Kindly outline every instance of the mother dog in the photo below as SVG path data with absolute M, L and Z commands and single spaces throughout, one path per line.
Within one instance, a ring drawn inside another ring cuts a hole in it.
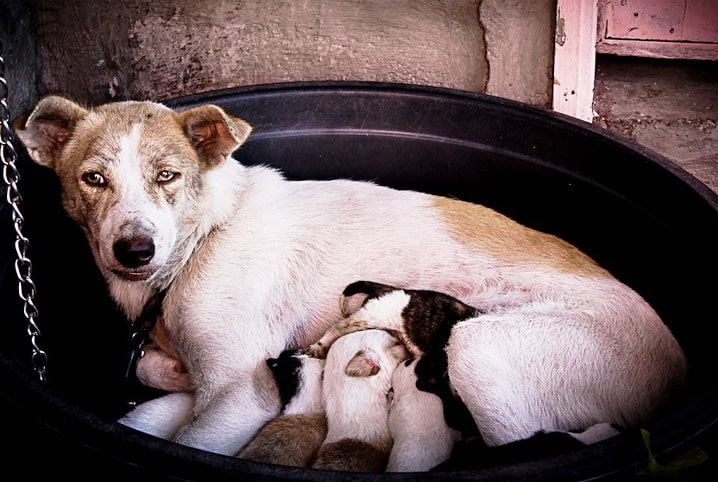
M 230 157 L 252 132 L 249 124 L 210 104 L 178 112 L 152 102 L 120 102 L 88 109 L 66 99 L 53 96 L 42 99 L 28 117 L 15 123 L 16 132 L 35 161 L 54 170 L 61 179 L 63 207 L 82 228 L 112 296 L 130 320 L 137 318 L 155 293 L 166 290 L 161 312 L 170 347 L 183 363 L 197 388 L 195 406 L 173 439 L 179 443 L 223 454 L 236 454 L 281 407 L 278 394 L 265 360 L 288 348 L 310 345 L 341 317 L 338 301 L 346 285 L 358 279 L 445 292 L 483 310 L 468 338 L 452 345 L 457 351 L 449 356 L 477 369 L 461 374 L 482 390 L 458 394 L 481 412 L 473 414 L 487 433 L 500 434 L 494 444 L 531 436 L 536 431 L 568 430 L 605 422 L 631 427 L 641 423 L 654 412 L 685 377 L 686 359 L 672 334 L 645 300 L 576 248 L 554 236 L 529 229 L 484 206 L 417 192 L 401 191 L 357 181 L 288 181 L 270 167 L 244 167 Z

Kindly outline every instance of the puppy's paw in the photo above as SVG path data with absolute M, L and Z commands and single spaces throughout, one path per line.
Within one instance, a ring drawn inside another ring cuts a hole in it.
M 136 370 L 136 376 L 141 383 L 149 387 L 171 392 L 195 391 L 196 387 L 191 377 L 180 360 L 171 357 L 154 345 L 150 345 L 144 349 L 144 354 L 138 362 Z
M 327 355 L 328 348 L 323 345 L 320 340 L 320 342 L 315 343 L 306 348 L 305 354 L 313 358 L 317 358 L 322 359 L 326 358 L 326 353 Z

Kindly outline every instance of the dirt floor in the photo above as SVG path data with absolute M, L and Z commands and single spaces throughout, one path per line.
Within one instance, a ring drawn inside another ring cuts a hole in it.
M 594 98 L 595 124 L 633 140 L 657 152 L 674 161 L 709 187 L 718 193 L 718 62 L 700 62 L 631 58 L 600 55 L 597 59 Z

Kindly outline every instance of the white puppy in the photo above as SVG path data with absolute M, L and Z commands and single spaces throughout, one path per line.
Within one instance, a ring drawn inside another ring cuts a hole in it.
M 327 436 L 311 468 L 361 472 L 379 472 L 384 471 L 392 444 L 388 426 L 388 393 L 391 387 L 391 377 L 396 365 L 409 356 L 404 347 L 393 337 L 383 330 L 369 330 L 347 335 L 337 340 L 327 354 L 322 387 L 327 416 L 328 428 Z
M 442 401 L 437 395 L 417 389 L 415 368 L 417 359 L 399 364 L 395 369 L 392 378 L 392 394 L 389 411 L 388 424 L 393 443 L 386 468 L 386 472 L 417 472 L 426 471 L 449 459 L 454 445 L 461 437 L 461 432 L 448 426 L 445 420 Z

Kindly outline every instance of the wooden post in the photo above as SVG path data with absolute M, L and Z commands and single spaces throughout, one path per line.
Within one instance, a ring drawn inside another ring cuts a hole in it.
M 595 0 L 557 0 L 553 91 L 553 110 L 564 113 L 588 122 L 593 121 L 593 92 L 595 76 L 597 13 L 597 5 Z

